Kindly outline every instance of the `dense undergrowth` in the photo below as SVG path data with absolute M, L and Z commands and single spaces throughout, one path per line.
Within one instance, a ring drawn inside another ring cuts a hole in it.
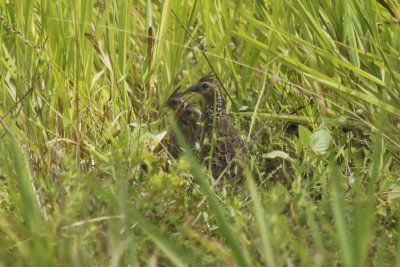
M 377 1 L 346 0 L 312 1 L 226 1 L 196 0 L 174 1 L 17 1 L 0 1 L 0 124 L 0 263 L 5 266 L 77 266 L 132 265 L 167 266 L 173 265 L 210 266 L 318 266 L 337 265 L 341 266 L 400 265 L 399 213 L 400 181 L 400 72 L 400 5 L 395 0 Z M 187 87 L 208 72 L 215 72 L 223 86 L 229 114 L 249 147 L 251 157 L 245 164 L 245 183 L 238 192 L 225 183 L 215 187 L 192 155 L 186 154 L 179 159 L 172 159 L 167 150 L 172 115 L 163 107 L 164 101 L 177 86 Z

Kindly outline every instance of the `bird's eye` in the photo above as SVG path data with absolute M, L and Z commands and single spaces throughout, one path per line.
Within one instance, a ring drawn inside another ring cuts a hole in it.
M 209 87 L 208 83 L 204 83 L 203 86 L 203 88 L 208 88 Z
M 170 103 L 174 105 L 175 104 L 177 103 L 177 100 L 171 100 Z

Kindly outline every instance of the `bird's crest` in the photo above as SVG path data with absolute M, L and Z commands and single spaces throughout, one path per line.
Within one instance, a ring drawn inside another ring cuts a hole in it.
M 203 82 L 207 82 L 212 83 L 216 85 L 217 85 L 216 81 L 212 78 L 216 76 L 215 75 L 211 73 L 208 73 L 208 74 L 202 77 L 199 81 L 199 83 Z

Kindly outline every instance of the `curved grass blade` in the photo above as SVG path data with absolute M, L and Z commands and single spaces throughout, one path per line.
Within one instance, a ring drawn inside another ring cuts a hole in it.
M 231 250 L 235 259 L 240 266 L 251 266 L 249 257 L 246 249 L 240 245 L 232 228 L 227 219 L 223 209 L 219 203 L 214 191 L 211 186 L 203 172 L 201 167 L 194 156 L 179 129 L 175 129 L 176 134 L 179 142 L 185 151 L 185 155 L 190 163 L 190 168 L 195 178 L 195 180 L 200 186 L 202 193 L 206 196 L 209 203 L 211 209 L 214 213 L 219 223 L 220 228 L 223 236 L 226 240 L 226 244 Z

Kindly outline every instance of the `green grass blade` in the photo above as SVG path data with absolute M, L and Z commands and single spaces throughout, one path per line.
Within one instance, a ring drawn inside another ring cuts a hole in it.
M 262 254 L 264 259 L 268 266 L 276 266 L 275 254 L 274 253 L 270 230 L 269 229 L 269 224 L 264 217 L 266 216 L 265 211 L 262 206 L 261 199 L 257 192 L 257 188 L 255 183 L 252 178 L 250 173 L 247 170 L 246 174 L 247 180 L 247 184 L 251 197 L 253 201 L 254 205 L 255 216 L 258 223 L 259 229 L 261 233 L 261 238 L 264 250 Z
M 154 242 L 176 266 L 201 266 L 201 264 L 193 258 L 191 256 L 189 253 L 176 246 L 174 242 L 166 237 L 158 228 L 154 226 L 146 219 L 137 213 L 134 213 L 130 215 L 144 232 L 151 238 Z
M 331 194 L 331 200 L 334 219 L 342 254 L 343 256 L 343 262 L 344 266 L 354 266 L 354 254 L 352 244 L 352 238 L 350 234 L 351 230 L 349 226 L 348 220 L 346 217 L 346 212 L 344 198 L 340 183 L 340 178 L 341 176 L 338 167 L 335 162 L 331 159 L 330 168 L 330 174 L 331 186 L 330 190 Z
M 192 153 L 185 141 L 179 129 L 176 129 L 176 133 L 179 141 L 185 149 L 185 154 L 188 159 L 190 163 L 190 168 L 197 182 L 200 186 L 202 193 L 206 196 L 212 211 L 213 211 L 219 223 L 220 228 L 222 234 L 226 240 L 226 244 L 231 250 L 233 255 L 237 261 L 240 266 L 251 266 L 250 261 L 248 257 L 248 253 L 246 249 L 240 245 L 232 228 L 227 219 L 223 209 L 219 203 L 217 198 L 209 182 L 203 172 L 201 167 Z

